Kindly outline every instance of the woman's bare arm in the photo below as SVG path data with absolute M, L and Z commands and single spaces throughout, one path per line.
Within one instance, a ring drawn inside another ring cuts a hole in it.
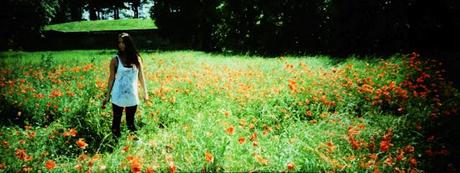
M 139 70 L 138 77 L 141 84 L 141 86 L 143 89 L 144 95 L 144 99 L 148 99 L 147 85 L 146 85 L 145 81 L 144 72 L 142 59 L 139 57 L 138 56 L 139 64 Z
M 106 94 L 105 100 L 107 100 L 108 101 L 110 97 L 111 92 L 113 85 L 113 84 L 115 77 L 115 67 L 117 62 L 116 58 L 114 58 L 111 60 L 110 67 L 110 73 L 108 81 L 108 90 Z

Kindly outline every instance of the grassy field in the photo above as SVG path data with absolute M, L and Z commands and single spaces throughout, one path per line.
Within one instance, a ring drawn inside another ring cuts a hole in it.
M 68 22 L 69 23 L 56 24 L 45 26 L 44 30 L 53 30 L 65 32 L 78 32 L 93 31 L 116 30 L 122 30 L 145 29 L 156 29 L 156 27 L 153 20 L 149 19 L 121 19 L 119 20 L 108 20 L 90 21 Z
M 384 59 L 362 59 L 352 58 L 336 60 L 328 56 L 271 58 L 221 55 L 190 51 L 160 52 L 141 52 L 144 60 L 150 101 L 141 103 L 136 118 L 138 140 L 128 133 L 123 117 L 122 128 L 122 138 L 116 143 L 111 140 L 111 109 L 100 109 L 103 94 L 106 90 L 109 60 L 115 53 L 114 49 L 93 51 L 32 52 L 5 52 L 0 54 L 1 115 L 3 120 L 0 129 L 0 172 L 32 171 L 71 172 L 85 171 L 98 172 L 149 172 L 158 171 L 177 172 L 224 171 L 228 172 L 277 171 L 340 171 L 351 172 L 378 171 L 387 172 L 437 170 L 429 165 L 434 158 L 447 157 L 451 154 L 459 154 L 456 149 L 439 143 L 437 136 L 433 136 L 429 129 L 437 128 L 438 122 L 457 114 L 459 92 L 445 81 L 438 62 L 419 58 L 416 54 L 392 57 Z M 449 162 L 442 166 L 457 167 Z

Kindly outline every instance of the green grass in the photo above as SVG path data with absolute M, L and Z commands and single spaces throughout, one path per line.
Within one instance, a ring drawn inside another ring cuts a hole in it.
M 77 171 L 81 166 L 82 171 L 134 172 L 133 168 L 140 166 L 142 170 L 169 171 L 173 168 L 180 172 L 218 171 L 235 172 L 250 172 L 255 171 L 270 172 L 288 171 L 288 165 L 294 165 L 293 171 L 309 172 L 342 171 L 348 172 L 385 171 L 423 169 L 428 157 L 424 155 L 425 149 L 435 145 L 426 143 L 423 130 L 417 129 L 418 124 L 428 129 L 434 123 L 428 116 L 435 110 L 440 111 L 458 107 L 459 92 L 441 80 L 435 79 L 434 71 L 425 71 L 433 76 L 428 82 L 437 84 L 437 91 L 429 91 L 430 95 L 440 94 L 443 107 L 436 107 L 432 98 L 411 95 L 415 90 L 404 85 L 404 81 L 414 81 L 420 74 L 403 58 L 397 56 L 382 60 L 345 59 L 338 62 L 327 56 L 271 58 L 243 56 L 231 56 L 191 51 L 153 52 L 142 52 L 150 101 L 141 103 L 136 116 L 137 134 L 141 141 L 134 141 L 127 132 L 126 123 L 122 122 L 123 134 L 118 144 L 110 141 L 111 109 L 101 109 L 100 105 L 107 83 L 109 61 L 114 54 L 115 50 L 92 50 L 85 51 L 27 52 L 0 52 L 2 69 L 0 73 L 1 96 L 0 113 L 6 119 L 0 127 L 1 155 L 0 162 L 5 172 L 17 172 L 29 166 L 34 172 L 46 171 L 45 161 L 54 161 L 57 165 L 52 171 L 58 172 Z M 75 142 L 83 138 L 88 144 L 87 148 L 78 148 Z M 390 139 L 389 151 L 382 149 L 380 143 Z M 77 136 L 64 136 L 72 128 L 78 132 Z M 406 151 L 401 162 L 395 159 L 402 150 Z M 416 66 L 428 65 L 419 60 L 415 60 Z M 21 154 L 23 148 L 31 160 Z M 356 141 L 359 148 L 353 148 L 352 141 Z M 405 149 L 412 146 L 416 149 L 412 151 Z M 365 90 L 372 86 L 373 91 Z M 32 129 L 23 129 L 28 125 Z M 387 163 L 390 157 L 393 163 Z M 392 128 L 392 135 L 387 131 Z
M 65 32 L 80 32 L 93 31 L 116 30 L 125 30 L 148 29 L 156 29 L 154 22 L 150 19 L 121 19 L 119 20 L 108 20 L 88 21 L 84 21 L 64 23 L 45 26 L 45 30 L 53 30 Z

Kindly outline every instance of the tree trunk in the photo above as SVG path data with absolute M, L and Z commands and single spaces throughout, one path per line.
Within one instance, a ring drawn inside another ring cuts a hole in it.
M 92 0 L 89 0 L 89 4 L 88 2 L 89 8 L 90 20 L 97 20 L 98 17 L 97 16 L 96 9 Z
M 114 9 L 114 19 L 120 19 L 119 14 L 119 8 L 115 6 Z
M 83 11 L 81 7 L 74 7 L 72 8 L 71 9 L 71 20 L 74 21 L 80 21 L 82 19 L 82 15 Z
M 137 6 L 134 10 L 134 18 L 139 18 L 138 10 Z
M 70 20 L 73 21 L 80 21 L 82 19 L 83 7 L 84 4 L 83 3 L 81 0 L 72 0 L 70 3 L 69 7 L 70 9 Z
M 139 18 L 139 12 L 140 0 L 133 0 L 132 7 L 134 14 L 134 18 Z

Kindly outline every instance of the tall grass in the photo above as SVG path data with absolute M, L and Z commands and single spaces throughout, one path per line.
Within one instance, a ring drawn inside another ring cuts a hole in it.
M 459 92 L 444 81 L 437 66 L 420 59 L 416 54 L 375 60 L 367 60 L 352 58 L 337 61 L 328 56 L 266 58 L 260 57 L 213 55 L 201 52 L 187 51 L 141 53 L 144 61 L 150 101 L 141 103 L 136 118 L 138 140 L 128 133 L 124 123 L 122 139 L 117 143 L 110 139 L 111 111 L 100 109 L 103 94 L 106 90 L 109 60 L 114 56 L 114 50 L 95 51 L 27 52 L 9 52 L 1 54 L 1 113 L 3 118 L 0 139 L 2 143 L 0 165 L 1 170 L 8 172 L 21 170 L 65 172 L 82 171 L 136 172 L 163 171 L 232 171 L 347 171 L 420 171 L 425 168 L 424 163 L 429 157 L 425 151 L 436 143 L 424 130 L 432 125 L 445 112 L 454 112 L 458 104 Z M 81 140 L 89 145 L 83 147 Z

